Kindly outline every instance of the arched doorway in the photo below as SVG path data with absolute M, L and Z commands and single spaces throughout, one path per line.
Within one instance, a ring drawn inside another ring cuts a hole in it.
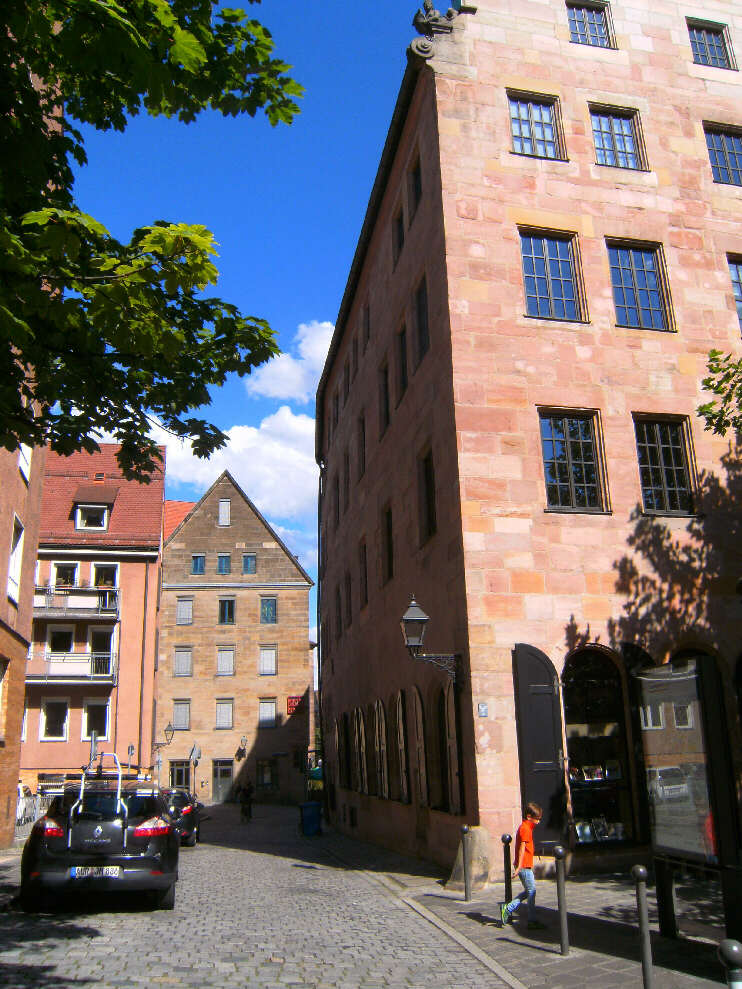
M 628 696 L 626 680 L 617 664 L 606 651 L 588 648 L 575 653 L 568 658 L 561 678 L 568 763 L 568 774 L 574 835 L 578 846 L 609 842 L 622 842 L 637 839 L 637 819 L 632 770 L 629 755 L 627 721 Z

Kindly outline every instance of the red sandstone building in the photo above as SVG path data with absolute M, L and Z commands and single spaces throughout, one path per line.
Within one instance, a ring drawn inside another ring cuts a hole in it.
M 49 452 L 45 468 L 35 592 L 33 598 L 33 639 L 28 657 L 21 769 L 22 780 L 41 792 L 56 790 L 65 779 L 78 777 L 89 756 L 91 732 L 97 732 L 100 751 L 114 751 L 122 761 L 143 767 L 151 766 L 158 583 L 165 472 L 158 472 L 148 485 L 125 479 L 116 461 L 116 444 L 102 444 L 99 454 L 76 453 L 66 458 Z
M 0 451 L 0 515 L 5 550 L 0 555 L 0 586 L 3 590 L 0 600 L 0 849 L 12 843 L 16 818 L 17 792 L 23 713 L 24 682 L 27 656 L 31 635 L 33 587 L 42 478 L 45 450 L 23 447 L 17 452 Z
M 646 845 L 656 821 L 649 808 L 661 775 L 686 781 L 677 806 L 703 792 L 698 696 L 684 691 L 696 663 L 710 661 L 725 689 L 713 716 L 724 728 L 730 794 L 741 769 L 739 608 L 734 587 L 740 572 L 739 462 L 733 443 L 705 433 L 697 413 L 708 350 L 739 351 L 742 320 L 742 86 L 736 60 L 742 56 L 742 17 L 736 3 L 614 2 L 483 0 L 440 15 L 429 2 L 414 18 L 420 37 L 414 40 L 318 392 L 316 453 L 321 469 L 320 627 L 322 704 L 329 803 L 335 824 L 362 837 L 450 864 L 464 823 L 484 825 L 494 838 L 515 828 L 527 799 L 544 804 L 543 844 L 564 841 L 579 855 Z M 458 680 L 406 653 L 398 625 L 413 593 L 430 618 L 425 651 L 459 655 Z M 670 701 L 651 691 L 665 671 L 678 687 Z M 689 808 L 697 837 L 710 815 Z M 730 825 L 739 836 L 739 804 Z
M 157 679 L 157 742 L 163 782 L 195 791 L 203 802 L 214 803 L 230 799 L 249 776 L 257 800 L 299 803 L 305 796 L 305 770 L 309 743 L 312 670 L 308 628 L 310 577 L 227 471 L 223 473 L 197 503 L 166 501 Z

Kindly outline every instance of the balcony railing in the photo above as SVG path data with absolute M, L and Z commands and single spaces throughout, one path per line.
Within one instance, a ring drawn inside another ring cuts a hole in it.
M 98 682 L 115 684 L 117 671 L 117 657 L 115 653 L 50 652 L 30 653 L 26 674 L 26 681 Z
M 118 589 L 107 587 L 92 587 L 58 586 L 36 587 L 34 595 L 34 617 L 104 617 L 114 619 L 118 618 Z

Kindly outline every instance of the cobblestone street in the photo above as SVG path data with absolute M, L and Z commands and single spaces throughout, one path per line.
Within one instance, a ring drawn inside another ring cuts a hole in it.
M 235 806 L 218 807 L 202 826 L 202 845 L 182 849 L 175 912 L 151 912 L 134 901 L 100 904 L 89 910 L 26 916 L 11 904 L 0 917 L 0 986 L 71 987 L 106 989 L 144 985 L 219 987 L 387 987 L 494 987 L 506 984 L 442 932 L 418 916 L 365 873 L 347 869 L 332 854 L 324 839 L 299 838 L 296 809 L 257 807 L 252 823 L 241 827 Z M 18 878 L 18 856 L 0 865 L 1 880 L 7 895 Z

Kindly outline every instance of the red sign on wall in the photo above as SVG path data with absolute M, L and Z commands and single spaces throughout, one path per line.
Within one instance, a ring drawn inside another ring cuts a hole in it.
M 296 712 L 300 705 L 302 701 L 302 696 L 288 696 L 287 699 L 287 715 L 291 715 Z

